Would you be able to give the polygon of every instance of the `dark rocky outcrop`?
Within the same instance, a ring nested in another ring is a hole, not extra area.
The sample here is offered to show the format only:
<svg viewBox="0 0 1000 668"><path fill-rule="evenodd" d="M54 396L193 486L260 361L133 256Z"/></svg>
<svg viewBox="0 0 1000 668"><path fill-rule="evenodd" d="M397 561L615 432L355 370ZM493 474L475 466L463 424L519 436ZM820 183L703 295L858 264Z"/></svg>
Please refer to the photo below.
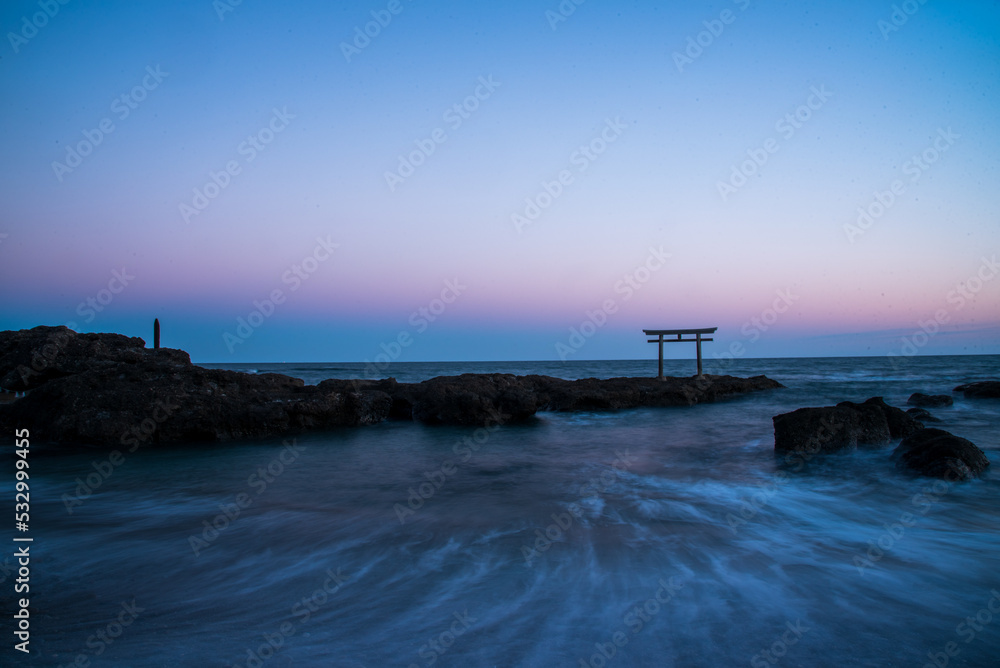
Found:
<svg viewBox="0 0 1000 668"><path fill-rule="evenodd" d="M1000 381L994 380L989 381L984 381L965 384L955 387L953 391L962 392L966 398L1000 398Z"/></svg>
<svg viewBox="0 0 1000 668"><path fill-rule="evenodd" d="M908 398L907 405L919 407L944 407L953 405L953 398L949 395L929 395L921 393L914 393Z"/></svg>
<svg viewBox="0 0 1000 668"><path fill-rule="evenodd" d="M907 410L906 413L919 422L940 422L942 421L923 408L915 407Z"/></svg>
<svg viewBox="0 0 1000 668"><path fill-rule="evenodd" d="M781 452L832 452L844 449L854 449L860 444L877 446L887 444L891 438L883 415L877 408L871 407L860 410L844 406L830 407L808 407L774 417L775 450Z"/></svg>
<svg viewBox="0 0 1000 668"><path fill-rule="evenodd" d="M392 399L382 392L329 393L295 378L276 374L249 374L194 366L183 351L166 349L146 350L142 339L110 334L77 334L63 327L0 333L0 375L8 388L28 388L28 395L0 407L0 426L30 425L34 440L118 446L160 442L216 441L279 435L310 429L370 424L387 418Z"/></svg>
<svg viewBox="0 0 1000 668"><path fill-rule="evenodd" d="M880 397L873 397L860 404L856 404L852 402L841 402L838 406L858 407L867 406L875 406L884 414L891 439L903 438L925 427L918 420L900 408L889 405Z"/></svg>
<svg viewBox="0 0 1000 668"><path fill-rule="evenodd" d="M991 464L984 452L971 442L941 429L927 428L919 431L902 440L892 454L898 466L928 476L943 478L950 481L967 480L979 475Z"/></svg>
<svg viewBox="0 0 1000 668"><path fill-rule="evenodd" d="M517 376L509 374L465 374L457 376L444 376L417 383L399 383L392 379L373 381L325 380L319 385L336 391L363 388L387 392L393 399L391 417L431 423L482 425L524 419L540 411L597 411L626 409L647 406L686 406L723 399L738 394L782 387L779 383L763 376L748 378L706 375L700 378L625 378L568 380L539 375Z"/></svg>
<svg viewBox="0 0 1000 668"><path fill-rule="evenodd" d="M27 395L0 405L0 430L29 424L34 440L119 447L154 442L218 441L291 434L308 430L371 424L387 419L410 419L432 424L489 425L528 418L538 411L610 410L648 406L686 406L753 391L783 387L779 383L762 376L746 379L727 376L658 379L628 378L568 380L539 376L516 376L508 374L470 374L436 378L419 383L399 383L394 380L326 380L312 387L299 379L277 374L251 374L193 366L184 350L146 349L144 340L115 334L78 334L64 327L37 327L28 331L0 332L0 388Z"/></svg>
<svg viewBox="0 0 1000 668"><path fill-rule="evenodd" d="M438 377L419 383L399 383L394 379L366 381L332 379L321 382L319 387L333 389L339 392L346 391L354 387L376 389L387 393L392 398L391 417L397 419L410 419L430 424L490 425L525 419L533 415L541 406L533 386L526 378L508 374L464 374L457 376Z"/></svg>
<svg viewBox="0 0 1000 668"><path fill-rule="evenodd" d="M773 417L775 437L775 450L779 452L802 452L811 454L857 448L861 446L880 446L888 444L892 439L907 436L919 430L924 426L902 410L888 405L879 397L873 397L862 403L842 402L835 406L803 408Z"/></svg>
<svg viewBox="0 0 1000 668"><path fill-rule="evenodd" d="M563 411L624 409L645 406L686 406L719 400L739 394L784 387L779 383L764 376L744 378L706 374L700 377L680 378L670 377L660 380L653 378L624 378L567 380L543 376L530 376L524 377L532 383L540 401L540 410Z"/></svg>
<svg viewBox="0 0 1000 668"><path fill-rule="evenodd" d="M146 350L144 339L109 333L79 334L65 327L41 327L25 330L0 332L0 388L13 392L32 390L52 380L88 371L155 360L167 364L191 365L189 356L185 351L170 349Z"/></svg>

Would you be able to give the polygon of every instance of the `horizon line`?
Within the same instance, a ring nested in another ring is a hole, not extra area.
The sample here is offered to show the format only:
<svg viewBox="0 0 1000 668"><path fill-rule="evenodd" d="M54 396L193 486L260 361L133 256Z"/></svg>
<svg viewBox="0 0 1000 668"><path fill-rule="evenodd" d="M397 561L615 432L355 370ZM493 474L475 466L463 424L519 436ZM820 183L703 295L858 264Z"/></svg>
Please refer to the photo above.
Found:
<svg viewBox="0 0 1000 668"><path fill-rule="evenodd" d="M354 364L384 366L396 364L478 364L501 363L529 363L548 362L564 364L602 362L650 361L655 363L657 358L618 358L616 359L598 359L568 360L546 359L504 360L431 360L393 361L386 364L376 364L371 361L271 361L243 362L204 361L192 362L193 364L240 365L267 364ZM760 357L737 357L731 359L738 360L827 359L869 359L890 356L885 354L875 355L783 356L779 357L766 356ZM900 356L908 359L918 358L947 357L1000 356L1000 353L963 353L961 354L925 354L909 356ZM689 358L664 358L664 361L695 362L695 357ZM710 358L704 357L703 362L720 361L724 358Z"/></svg>

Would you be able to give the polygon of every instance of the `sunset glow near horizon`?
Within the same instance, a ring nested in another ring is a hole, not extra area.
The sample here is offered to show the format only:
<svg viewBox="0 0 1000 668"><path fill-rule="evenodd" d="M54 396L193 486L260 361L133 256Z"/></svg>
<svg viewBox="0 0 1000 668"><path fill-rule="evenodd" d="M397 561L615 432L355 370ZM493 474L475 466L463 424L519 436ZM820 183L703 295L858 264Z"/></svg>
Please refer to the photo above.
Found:
<svg viewBox="0 0 1000 668"><path fill-rule="evenodd" d="M0 330L68 324L78 331L114 331L151 340L154 316L163 324L163 343L204 362L366 361L406 339L393 361L616 359L654 357L642 328L719 327L705 356L736 349L745 357L1000 353L1000 6L993 2L777 3L738 0L669 7L564 0L479 5L407 0L282 5L224 0L186 0L162 5L15 0L0 8L3 135ZM668 347L669 356L692 357L688 346Z"/></svg>

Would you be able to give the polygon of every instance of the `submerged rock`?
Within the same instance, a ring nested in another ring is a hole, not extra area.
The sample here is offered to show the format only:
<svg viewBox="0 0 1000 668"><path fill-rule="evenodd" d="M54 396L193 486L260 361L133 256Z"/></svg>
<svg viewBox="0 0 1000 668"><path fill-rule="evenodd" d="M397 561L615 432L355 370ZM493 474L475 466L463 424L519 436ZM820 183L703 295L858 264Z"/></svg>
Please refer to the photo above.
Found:
<svg viewBox="0 0 1000 668"><path fill-rule="evenodd" d="M953 391L963 392L966 398L1000 398L1000 381L992 380L990 381L984 381L965 384L955 387Z"/></svg>
<svg viewBox="0 0 1000 668"><path fill-rule="evenodd" d="M0 430L27 426L38 441L134 448L146 443L217 441L292 434L309 430L373 424L390 418L416 420L430 424L491 425L529 418L539 410L603 410L649 406L692 405L742 393L782 387L779 383L762 376L747 379L724 376L658 379L640 378L589 379L572 381L542 376L516 376L508 374L467 374L433 379L419 383L399 383L394 380L327 380L313 386L290 376L205 369L192 364L184 350L146 349L143 339L112 334L79 334L64 327L37 327L30 330L0 332L0 389L28 394L0 404Z"/></svg>
<svg viewBox="0 0 1000 668"><path fill-rule="evenodd" d="M907 410L906 413L915 419L921 422L940 422L942 421L923 408L915 407Z"/></svg>
<svg viewBox="0 0 1000 668"><path fill-rule="evenodd" d="M842 402L832 407L817 407L803 408L773 417L776 451L809 453L832 452L864 446L880 446L888 444L893 438L901 438L921 430L924 426L901 409L886 404L881 397L873 397L862 403Z"/></svg>
<svg viewBox="0 0 1000 668"><path fill-rule="evenodd" d="M897 460L897 465L924 475L942 478L950 481L967 480L980 475L991 464L984 452L971 442L941 429L925 428L903 439L894 451L893 458Z"/></svg>
<svg viewBox="0 0 1000 668"><path fill-rule="evenodd" d="M914 393L909 398L907 402L908 405L920 407L941 407L950 406L954 403L953 398L949 395L929 395L921 393Z"/></svg>

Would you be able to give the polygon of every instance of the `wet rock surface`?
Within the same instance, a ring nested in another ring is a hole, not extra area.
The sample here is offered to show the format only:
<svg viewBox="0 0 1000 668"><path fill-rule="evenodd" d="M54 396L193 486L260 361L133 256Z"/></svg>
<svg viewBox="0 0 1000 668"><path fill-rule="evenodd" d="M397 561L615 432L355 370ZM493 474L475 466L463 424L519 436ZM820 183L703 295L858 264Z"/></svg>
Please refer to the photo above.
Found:
<svg viewBox="0 0 1000 668"><path fill-rule="evenodd" d="M994 380L964 384L957 387L952 391L961 392L968 398L1000 398L1000 381Z"/></svg>
<svg viewBox="0 0 1000 668"><path fill-rule="evenodd" d="M295 378L278 374L251 374L202 368L192 364L187 353L175 349L146 350L142 339L110 334L77 334L65 328L44 328L0 333L0 374L7 389L28 389L26 396L0 406L0 426L29 426L34 440L129 447L148 442L222 441L280 435L309 429L369 424L386 419L392 401L381 392L326 393Z"/></svg>
<svg viewBox="0 0 1000 668"><path fill-rule="evenodd" d="M938 422L942 421L923 408L915 407L907 410L906 413L915 419L921 422Z"/></svg>
<svg viewBox="0 0 1000 668"><path fill-rule="evenodd" d="M921 393L914 393L908 399L907 404L911 406L922 407L944 407L953 405L954 401L950 395L929 395Z"/></svg>
<svg viewBox="0 0 1000 668"><path fill-rule="evenodd" d="M925 428L903 439L894 451L893 456L899 466L923 475L942 478L950 481L971 479L980 475L991 464L984 452L972 442L943 430L934 428Z"/></svg>
<svg viewBox="0 0 1000 668"><path fill-rule="evenodd" d="M888 444L892 439L905 437L923 428L921 423L901 409L886 404L881 397L873 397L862 403L843 402L831 407L807 407L773 417L775 437L775 450L779 452L833 452L845 449L854 449L860 446L880 446Z"/></svg>
<svg viewBox="0 0 1000 668"><path fill-rule="evenodd" d="M688 378L625 378L568 380L539 375L517 376L509 374L465 374L456 376L442 376L418 383L399 383L392 379L373 381L325 380L319 385L338 391L361 388L383 391L392 397L392 418L411 419L432 424L454 424L485 425L526 419L539 411L595 411L627 409L648 406L685 406L714 401L749 392L780 388L781 384L762 376L747 378L708 375Z"/></svg>
<svg viewBox="0 0 1000 668"><path fill-rule="evenodd" d="M873 397L862 403L842 402L835 406L804 408L774 417L775 451L789 456L809 458L820 453L828 453L865 446L876 447L888 444L894 439L902 439L891 455L899 468L923 475L942 478L952 481L967 480L977 477L990 465L984 452L968 440L937 428L926 428L919 419L939 421L923 408L912 408L908 411L886 404L881 397Z"/></svg>

